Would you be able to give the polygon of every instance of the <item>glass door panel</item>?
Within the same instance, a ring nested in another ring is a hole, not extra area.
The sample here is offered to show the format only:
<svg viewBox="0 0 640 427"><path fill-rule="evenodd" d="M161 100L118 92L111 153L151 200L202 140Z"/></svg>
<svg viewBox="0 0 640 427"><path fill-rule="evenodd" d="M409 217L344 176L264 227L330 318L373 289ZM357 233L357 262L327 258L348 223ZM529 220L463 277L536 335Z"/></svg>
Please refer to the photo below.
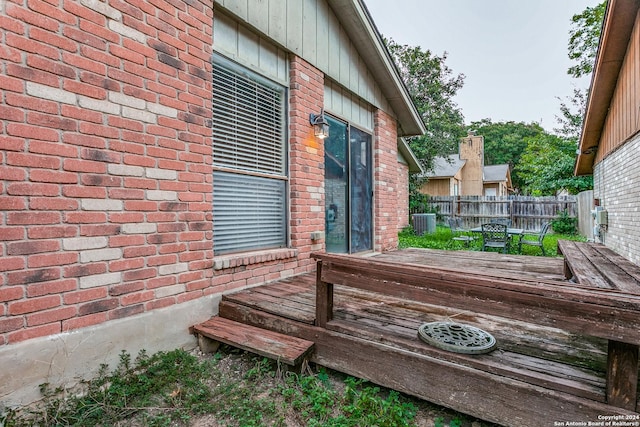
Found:
<svg viewBox="0 0 640 427"><path fill-rule="evenodd" d="M351 216L351 252L361 252L373 249L372 204L372 178L371 155L371 135L352 127L350 127L350 194Z"/></svg>
<svg viewBox="0 0 640 427"><path fill-rule="evenodd" d="M347 220L349 210L348 199L349 195L348 178L348 131L347 124L326 116L329 123L329 137L324 140L325 157L325 219L326 251L334 253L349 253L348 237L349 233Z"/></svg>

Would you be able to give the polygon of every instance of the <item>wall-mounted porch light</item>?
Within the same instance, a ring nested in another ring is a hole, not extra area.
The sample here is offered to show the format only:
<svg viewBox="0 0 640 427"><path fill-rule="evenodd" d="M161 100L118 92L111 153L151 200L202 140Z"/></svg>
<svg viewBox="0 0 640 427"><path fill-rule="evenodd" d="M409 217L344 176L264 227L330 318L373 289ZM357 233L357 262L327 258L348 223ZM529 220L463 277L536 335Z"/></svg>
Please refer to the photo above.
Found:
<svg viewBox="0 0 640 427"><path fill-rule="evenodd" d="M329 135L329 124L324 115L324 111L325 110L321 109L320 114L317 115L312 113L309 119L310 123L314 128L314 135L320 139L326 139Z"/></svg>

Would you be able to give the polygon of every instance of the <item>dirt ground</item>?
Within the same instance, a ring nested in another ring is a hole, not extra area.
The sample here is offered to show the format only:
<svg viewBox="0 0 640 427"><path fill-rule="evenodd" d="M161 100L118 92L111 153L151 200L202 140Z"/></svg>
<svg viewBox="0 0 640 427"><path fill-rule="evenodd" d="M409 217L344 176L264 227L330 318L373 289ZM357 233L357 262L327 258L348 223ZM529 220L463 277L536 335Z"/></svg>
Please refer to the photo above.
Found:
<svg viewBox="0 0 640 427"><path fill-rule="evenodd" d="M422 400L406 396L417 409L417 414L414 420L416 426L421 427L499 427L498 425L475 419L447 408L432 404ZM223 348L220 350L222 357L218 363L218 367L227 378L240 378L255 366L255 359L248 353ZM214 415L206 415L192 418L191 427L217 427L221 426ZM285 422L287 427L306 427L305 420L293 410L289 410L285 415ZM327 370L333 387L338 390L344 387L344 375L338 372ZM258 381L264 382L256 388L267 392L276 386L276 382L282 380L269 376ZM193 353L200 358L212 358L214 354L205 354L196 349ZM316 373L318 368L314 365L310 365L306 373Z"/></svg>

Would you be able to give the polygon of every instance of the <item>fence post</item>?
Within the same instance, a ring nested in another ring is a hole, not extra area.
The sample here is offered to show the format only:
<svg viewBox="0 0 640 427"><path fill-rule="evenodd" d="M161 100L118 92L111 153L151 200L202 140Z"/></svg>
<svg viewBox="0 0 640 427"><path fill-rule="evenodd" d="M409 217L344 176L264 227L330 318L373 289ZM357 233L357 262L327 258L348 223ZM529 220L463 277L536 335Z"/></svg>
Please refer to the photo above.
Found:
<svg viewBox="0 0 640 427"><path fill-rule="evenodd" d="M513 199L509 199L509 223L512 224L513 227L515 227L513 209Z"/></svg>

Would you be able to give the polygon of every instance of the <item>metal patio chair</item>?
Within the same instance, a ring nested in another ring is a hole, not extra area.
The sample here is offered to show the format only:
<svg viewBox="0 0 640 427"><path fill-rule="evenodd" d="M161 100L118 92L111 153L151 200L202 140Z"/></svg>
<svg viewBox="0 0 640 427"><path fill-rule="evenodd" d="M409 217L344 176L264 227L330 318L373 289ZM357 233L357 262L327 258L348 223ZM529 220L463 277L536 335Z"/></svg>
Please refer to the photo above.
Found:
<svg viewBox="0 0 640 427"><path fill-rule="evenodd" d="M470 235L468 230L462 228L462 218L456 218L452 217L448 219L449 225L450 230L451 228L451 239L459 242L463 242L467 248L476 238Z"/></svg>
<svg viewBox="0 0 640 427"><path fill-rule="evenodd" d="M540 248L544 257L546 255L543 243L544 238L548 231L550 226L549 222L546 223L544 223L539 233L531 233L523 232L520 236L519 241L518 252L521 253L522 251L522 245L536 246ZM524 239L527 235L530 239Z"/></svg>
<svg viewBox="0 0 640 427"><path fill-rule="evenodd" d="M483 240L482 251L485 251L490 248L495 249L502 249L502 253L507 253L509 247L510 237L507 231L507 226L503 224L493 223L482 224L482 236Z"/></svg>
<svg viewBox="0 0 640 427"><path fill-rule="evenodd" d="M462 219L458 217L449 217L448 222L452 236L452 240L457 241L464 242L467 248L469 247L471 242L475 240L475 237L469 235L469 231L462 227Z"/></svg>

